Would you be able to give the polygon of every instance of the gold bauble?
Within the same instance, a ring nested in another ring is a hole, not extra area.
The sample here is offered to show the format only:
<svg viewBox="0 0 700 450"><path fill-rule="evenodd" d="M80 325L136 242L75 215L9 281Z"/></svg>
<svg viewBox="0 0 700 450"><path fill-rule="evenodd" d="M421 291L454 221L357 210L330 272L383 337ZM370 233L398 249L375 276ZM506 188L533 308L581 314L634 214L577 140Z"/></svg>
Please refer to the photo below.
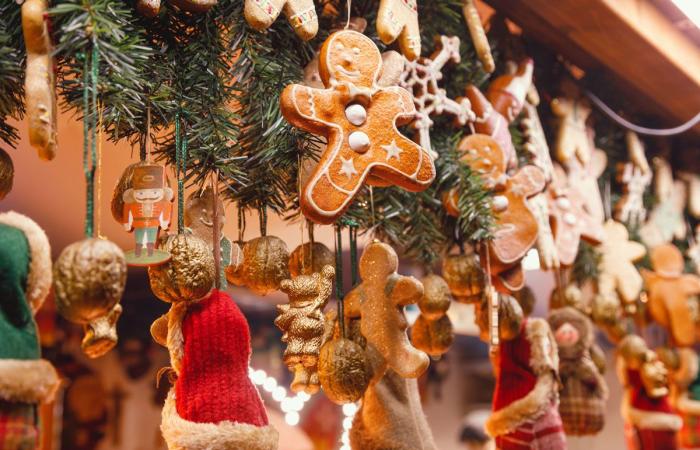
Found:
<svg viewBox="0 0 700 450"><path fill-rule="evenodd" d="M485 275L479 263L477 255L473 254L448 255L443 261L442 275L456 300L463 303L475 303L480 302L485 283Z"/></svg>
<svg viewBox="0 0 700 450"><path fill-rule="evenodd" d="M514 298L508 295L499 293L498 308L498 314L499 336L501 341L509 341L519 336L522 328L522 324L525 319L521 306ZM480 339L488 341L489 337L489 309L488 300L484 299L481 303L477 304L475 322L480 331Z"/></svg>
<svg viewBox="0 0 700 450"><path fill-rule="evenodd" d="M12 160L9 154L4 150L0 147L0 200L2 200L12 189L14 177L14 168Z"/></svg>
<svg viewBox="0 0 700 450"><path fill-rule="evenodd" d="M421 279L424 289L423 297L419 300L418 305L422 315L431 320L436 320L444 316L450 306L452 298L449 287L446 282L440 275L430 274Z"/></svg>
<svg viewBox="0 0 700 450"><path fill-rule="evenodd" d="M81 324L87 324L108 314L119 301L123 293L126 281L127 269L124 253L116 244L105 239L89 238L70 245L63 250L54 265L53 272L53 280L56 304L59 313L69 321Z"/></svg>
<svg viewBox="0 0 700 450"><path fill-rule="evenodd" d="M311 243L309 242L299 246L290 254L289 261L289 271L292 277L300 275L308 275L320 272L325 265L335 265L335 257L332 251L322 244L317 242Z"/></svg>
<svg viewBox="0 0 700 450"><path fill-rule="evenodd" d="M336 404L353 403L361 399L372 377L371 368L364 350L360 345L348 339L336 338L327 342L321 347L318 364L318 374L321 385L327 397Z"/></svg>
<svg viewBox="0 0 700 450"><path fill-rule="evenodd" d="M413 345L431 356L439 356L447 352L454 339L453 326L448 316L444 315L436 320L429 320L424 314L420 314L413 326L411 330L411 340Z"/></svg>
<svg viewBox="0 0 700 450"><path fill-rule="evenodd" d="M243 260L240 265L227 267L226 274L228 281L237 286L245 286L255 294L263 296L278 289L282 280L290 278L288 267L289 255L286 244L279 238L272 236L263 236L246 242L243 247Z"/></svg>
<svg viewBox="0 0 700 450"><path fill-rule="evenodd" d="M149 266L148 271L151 288L154 294L160 299L166 302L173 302L190 301L202 298L210 292L215 282L215 273L214 258L208 244L201 239L192 235L180 234L167 240L162 248L171 254L171 259L163 265Z"/></svg>

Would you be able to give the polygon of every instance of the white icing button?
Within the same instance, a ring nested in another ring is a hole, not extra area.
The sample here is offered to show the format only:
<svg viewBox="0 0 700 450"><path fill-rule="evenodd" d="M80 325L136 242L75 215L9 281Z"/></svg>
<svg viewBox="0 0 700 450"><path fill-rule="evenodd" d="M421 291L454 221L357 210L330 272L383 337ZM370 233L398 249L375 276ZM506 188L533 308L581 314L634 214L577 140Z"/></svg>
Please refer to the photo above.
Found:
<svg viewBox="0 0 700 450"><path fill-rule="evenodd" d="M355 131L350 134L348 138L348 143L351 149L356 152L360 153L364 153L368 150L370 145L370 141L368 135L361 131Z"/></svg>
<svg viewBox="0 0 700 450"><path fill-rule="evenodd" d="M366 109L362 105L358 104L353 104L348 106L345 110L345 114L348 121L354 125L359 126L365 123L367 116Z"/></svg>
<svg viewBox="0 0 700 450"><path fill-rule="evenodd" d="M567 223L568 225L572 225L576 224L577 220L575 215L574 214L569 212L570 213L566 213L563 218L566 224Z"/></svg>
<svg viewBox="0 0 700 450"><path fill-rule="evenodd" d="M497 212L501 212L507 209L509 203L508 198L502 195L498 195L493 198L493 209Z"/></svg>
<svg viewBox="0 0 700 450"><path fill-rule="evenodd" d="M565 197L561 197L556 200L558 208L560 208L566 210L570 209L571 205L569 199Z"/></svg>

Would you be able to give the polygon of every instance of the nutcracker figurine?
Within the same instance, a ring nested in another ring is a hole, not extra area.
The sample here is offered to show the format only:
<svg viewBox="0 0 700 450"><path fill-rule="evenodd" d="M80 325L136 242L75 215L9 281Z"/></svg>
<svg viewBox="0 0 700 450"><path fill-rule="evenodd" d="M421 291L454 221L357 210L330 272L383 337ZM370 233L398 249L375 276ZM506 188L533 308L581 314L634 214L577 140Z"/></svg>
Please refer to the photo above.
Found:
<svg viewBox="0 0 700 450"><path fill-rule="evenodd" d="M169 253L155 248L160 228L168 229L170 222L172 208L173 190L166 185L164 167L152 164L143 164L134 168L131 186L123 194L124 207L123 212L123 225L127 231L134 231L135 237L135 249L125 253L128 265L143 266L162 264L170 259Z"/></svg>

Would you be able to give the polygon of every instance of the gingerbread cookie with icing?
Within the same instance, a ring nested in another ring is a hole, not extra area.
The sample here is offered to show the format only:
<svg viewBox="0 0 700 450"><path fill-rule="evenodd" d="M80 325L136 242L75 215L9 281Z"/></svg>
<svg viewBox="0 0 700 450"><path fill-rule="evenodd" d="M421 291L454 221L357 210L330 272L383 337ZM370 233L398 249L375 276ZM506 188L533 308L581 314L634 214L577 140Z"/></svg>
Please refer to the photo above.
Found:
<svg viewBox="0 0 700 450"><path fill-rule="evenodd" d="M433 161L428 151L401 134L397 127L409 124L415 113L412 95L398 86L381 87L377 82L382 70L382 57L376 45L363 34L347 29L331 34L320 50L319 73L326 89L316 89L296 84L287 86L281 95L281 112L294 127L325 137L328 143L300 196L301 209L305 216L315 222L325 224L332 223L344 213L369 175L414 192L425 190L433 181L436 173Z"/></svg>
<svg viewBox="0 0 700 450"><path fill-rule="evenodd" d="M555 142L555 154L558 161L566 166L574 158L578 159L583 165L586 165L590 156L590 141L587 131L586 122L591 113L591 107L585 100L581 100L565 97L559 97L552 100L550 104L552 111L557 118L558 126L557 136Z"/></svg>
<svg viewBox="0 0 700 450"><path fill-rule="evenodd" d="M473 171L481 176L485 186L493 192L492 207L496 222L494 237L488 244L492 275L497 275L499 279L495 283L510 290L521 289L523 281L520 261L536 241L538 233L538 223L526 200L540 192L546 187L543 172L535 166L527 165L519 169L510 177L506 172L507 163L505 153L494 139L486 135L476 134L463 138L458 147L463 153L462 159ZM454 190L450 195L454 202L459 194ZM447 207L448 213L454 213L451 209ZM487 260L482 257L482 264Z"/></svg>
<svg viewBox="0 0 700 450"><path fill-rule="evenodd" d="M386 44L390 44L398 39L399 46L403 54L408 60L412 61L419 57L421 53L421 41L418 16L417 0L380 0L380 4L377 19L377 32L381 40Z"/></svg>
<svg viewBox="0 0 700 450"><path fill-rule="evenodd" d="M245 0L244 13L246 20L250 26L259 31L263 31L270 27L280 14L283 11L291 25L294 29L296 34L305 41L312 39L318 31L318 19L313 0Z"/></svg>
<svg viewBox="0 0 700 450"><path fill-rule="evenodd" d="M569 266L573 264L578 252L579 243L581 239L598 246L603 240L604 236L603 224L586 211L584 202L585 194L566 184L566 175L562 167L557 165L554 169L553 181L548 190L549 196L549 203L550 219L559 261L562 266Z"/></svg>
<svg viewBox="0 0 700 450"><path fill-rule="evenodd" d="M692 346L695 342L695 323L691 309L689 297L700 294L700 276L689 274L683 274L684 260L679 249L671 244L663 244L651 250L651 262L653 271L642 269L642 275L649 291L649 312L653 320L670 332L674 344L678 346Z"/></svg>
<svg viewBox="0 0 700 450"><path fill-rule="evenodd" d="M604 225L604 241L598 248L601 255L599 266L598 291L601 295L614 296L618 293L620 298L626 304L634 303L641 292L643 285L643 280L634 264L646 255L646 248L640 243L630 240L627 229L623 224L610 219Z"/></svg>

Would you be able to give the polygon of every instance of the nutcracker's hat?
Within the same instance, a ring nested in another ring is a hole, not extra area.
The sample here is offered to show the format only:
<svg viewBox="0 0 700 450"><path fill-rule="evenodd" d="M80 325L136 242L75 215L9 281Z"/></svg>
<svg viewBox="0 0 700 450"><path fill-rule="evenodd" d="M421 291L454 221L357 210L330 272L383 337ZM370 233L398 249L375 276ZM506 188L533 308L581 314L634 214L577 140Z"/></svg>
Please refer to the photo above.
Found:
<svg viewBox="0 0 700 450"><path fill-rule="evenodd" d="M132 180L132 185L133 189L156 189L164 187L165 183L164 167L156 164L146 164L135 167Z"/></svg>

